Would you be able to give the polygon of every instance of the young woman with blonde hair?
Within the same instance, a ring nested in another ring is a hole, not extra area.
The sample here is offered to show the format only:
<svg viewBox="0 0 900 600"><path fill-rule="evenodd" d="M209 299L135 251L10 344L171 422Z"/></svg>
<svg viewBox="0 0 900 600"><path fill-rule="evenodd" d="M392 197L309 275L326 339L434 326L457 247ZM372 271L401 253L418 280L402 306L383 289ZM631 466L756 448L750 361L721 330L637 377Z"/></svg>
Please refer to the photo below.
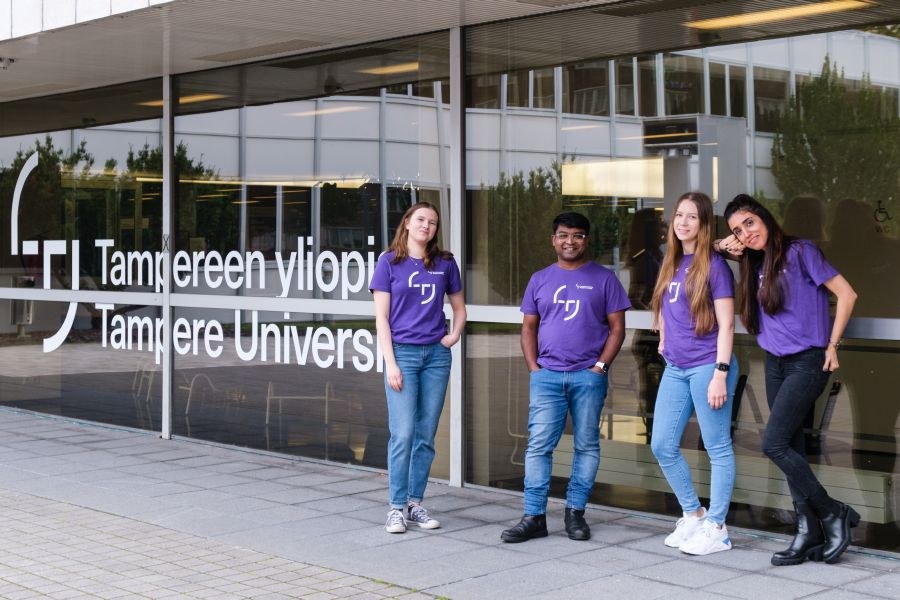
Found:
<svg viewBox="0 0 900 600"><path fill-rule="evenodd" d="M712 250L714 217L711 199L703 193L691 192L679 197L667 234L667 248L653 294L652 307L655 323L660 331L659 351L667 363L659 386L654 415L651 448L683 511L674 531L665 540L665 544L690 554L703 555L730 549L731 545L725 522L734 484L735 464L731 435L731 408L737 380L737 363L732 352L734 320L734 280L726 261ZM711 466L710 505L708 510L702 506L692 483L690 469L680 450L681 437L691 416L695 411Z"/></svg>

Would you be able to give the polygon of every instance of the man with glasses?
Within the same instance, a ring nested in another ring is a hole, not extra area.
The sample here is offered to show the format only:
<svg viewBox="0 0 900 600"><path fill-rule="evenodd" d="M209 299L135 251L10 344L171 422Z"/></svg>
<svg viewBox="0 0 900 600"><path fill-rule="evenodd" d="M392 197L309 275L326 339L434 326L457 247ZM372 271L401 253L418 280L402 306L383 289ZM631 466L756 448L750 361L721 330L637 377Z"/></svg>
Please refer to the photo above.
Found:
<svg viewBox="0 0 900 600"><path fill-rule="evenodd" d="M613 272L589 260L586 253L590 224L586 216L567 211L554 218L551 242L557 254L557 262L533 274L526 288L521 306L524 317L521 333L521 346L530 376L529 439L525 459L524 515L516 526L501 532L503 542L516 543L547 536L546 511L554 451L563 432L568 414L572 416L573 440L572 466L567 491L565 514L565 528L570 540L589 540L590 530L583 513L599 467L599 420L607 392L609 367L620 350L625 334L624 311L631 307L625 290Z"/></svg>

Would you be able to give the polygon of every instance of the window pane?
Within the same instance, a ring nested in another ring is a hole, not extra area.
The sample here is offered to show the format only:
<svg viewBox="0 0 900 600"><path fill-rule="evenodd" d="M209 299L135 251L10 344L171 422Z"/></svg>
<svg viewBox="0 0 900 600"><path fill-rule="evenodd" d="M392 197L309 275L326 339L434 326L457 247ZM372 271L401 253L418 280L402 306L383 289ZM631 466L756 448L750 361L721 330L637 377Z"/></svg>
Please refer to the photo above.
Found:
<svg viewBox="0 0 900 600"><path fill-rule="evenodd" d="M380 186L376 184L367 184L357 188L341 188L333 184L325 184L322 189L322 209L321 250L331 250L339 256L342 251L357 250L367 247L367 236L373 236L380 240L380 221L379 202Z"/></svg>
<svg viewBox="0 0 900 600"><path fill-rule="evenodd" d="M718 115L727 115L725 65L713 62L709 63L710 83L710 104L711 114Z"/></svg>
<svg viewBox="0 0 900 600"><path fill-rule="evenodd" d="M551 68L549 69L538 69L533 72L533 83L534 91L533 108L551 109L555 108L555 70Z"/></svg>
<svg viewBox="0 0 900 600"><path fill-rule="evenodd" d="M563 112L575 114L596 115L601 115L605 116L609 114L608 64L605 60L592 62L568 65L563 68Z"/></svg>
<svg viewBox="0 0 900 600"><path fill-rule="evenodd" d="M774 132L780 117L787 109L789 97L788 76L788 71L759 67L754 67L755 110L756 130L763 132Z"/></svg>
<svg viewBox="0 0 900 600"><path fill-rule="evenodd" d="M283 204L283 229L282 252L293 252L304 248L302 241L298 244L298 238L305 238L311 234L311 189L285 186L282 188Z"/></svg>
<svg viewBox="0 0 900 600"><path fill-rule="evenodd" d="M500 107L500 74L489 74L487 75L481 75L469 78L467 89L469 97L467 103L467 107L480 108L490 108L495 109Z"/></svg>
<svg viewBox="0 0 900 600"><path fill-rule="evenodd" d="M741 66L729 65L729 72L730 108L731 109L730 116L737 117L746 117L747 96L746 91L746 68Z"/></svg>
<svg viewBox="0 0 900 600"><path fill-rule="evenodd" d="M702 113L704 93L703 88L703 73L702 60L696 57L673 55L665 55L664 60L666 115Z"/></svg>
<svg viewBox="0 0 900 600"><path fill-rule="evenodd" d="M509 107L528 107L529 71L519 71L507 74L507 92L506 105Z"/></svg>
<svg viewBox="0 0 900 600"><path fill-rule="evenodd" d="M638 58L639 90L640 116L657 116L656 69L656 62L654 56L646 56Z"/></svg>
<svg viewBox="0 0 900 600"><path fill-rule="evenodd" d="M633 62L631 58L625 59L616 59L616 114L634 115L634 79Z"/></svg>

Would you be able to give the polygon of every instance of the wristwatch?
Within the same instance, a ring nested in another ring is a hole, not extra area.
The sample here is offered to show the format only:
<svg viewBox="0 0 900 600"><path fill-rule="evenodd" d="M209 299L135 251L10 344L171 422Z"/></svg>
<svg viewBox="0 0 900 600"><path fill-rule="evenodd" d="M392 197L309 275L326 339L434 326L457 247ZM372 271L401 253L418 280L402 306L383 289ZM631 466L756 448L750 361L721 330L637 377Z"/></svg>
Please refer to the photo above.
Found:
<svg viewBox="0 0 900 600"><path fill-rule="evenodd" d="M597 361L594 365L594 367L599 368L603 373L607 373L608 369L608 366L606 362L601 361Z"/></svg>
<svg viewBox="0 0 900 600"><path fill-rule="evenodd" d="M715 364L715 368L720 371L724 372L728 372L730 370L730 366L729 363L720 362Z"/></svg>

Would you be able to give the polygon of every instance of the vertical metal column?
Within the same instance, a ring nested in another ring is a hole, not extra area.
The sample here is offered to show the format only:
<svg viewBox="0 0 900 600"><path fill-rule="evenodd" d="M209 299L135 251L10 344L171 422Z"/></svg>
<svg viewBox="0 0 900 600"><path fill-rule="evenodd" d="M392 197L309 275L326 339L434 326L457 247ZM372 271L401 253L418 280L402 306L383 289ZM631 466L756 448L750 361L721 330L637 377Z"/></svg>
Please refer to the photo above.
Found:
<svg viewBox="0 0 900 600"><path fill-rule="evenodd" d="M450 248L459 263L462 272L466 273L466 258L464 254L463 231L466 186L465 169L465 99L463 62L464 58L464 30L458 26L450 30L450 121L450 217L449 221L450 237ZM460 487L464 484L465 447L464 365L466 333L452 349L452 362L449 387L450 395L450 462L449 467L450 485Z"/></svg>
<svg viewBox="0 0 900 600"><path fill-rule="evenodd" d="M161 438L172 439L172 396L174 365L171 341L172 319L171 295L172 291L171 270L171 261L173 240L174 165L174 123L173 96L178 97L172 93L172 75L163 75L163 114L161 126L162 134L162 249L162 312L161 316L163 324L161 342L163 346L162 359L161 422ZM167 38L164 46L168 48ZM169 61L163 61L167 66Z"/></svg>

